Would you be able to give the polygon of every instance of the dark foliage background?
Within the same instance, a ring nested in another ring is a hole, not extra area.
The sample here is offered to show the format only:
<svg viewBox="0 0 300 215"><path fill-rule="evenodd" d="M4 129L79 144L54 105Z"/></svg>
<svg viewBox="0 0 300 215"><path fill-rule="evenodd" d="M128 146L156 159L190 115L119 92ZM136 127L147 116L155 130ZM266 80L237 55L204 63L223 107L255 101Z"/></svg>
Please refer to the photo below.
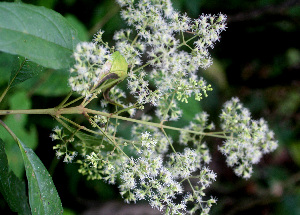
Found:
<svg viewBox="0 0 300 215"><path fill-rule="evenodd" d="M253 177L247 181L237 178L230 169L226 167L225 159L217 150L220 140L214 139L209 142L212 151L213 161L211 167L218 175L217 182L213 184L207 194L218 197L218 203L213 209L212 214L262 214L266 215L275 214L300 214L300 81L299 77L300 61L300 0L247 0L243 1L233 0L172 0L174 7L192 17L196 18L203 13L209 13L213 14L221 12L228 15L228 28L222 35L221 40L211 52L215 62L209 69L200 72L213 86L214 90L207 98L201 101L201 108L209 113L213 121L217 121L221 105L233 96L237 96L251 111L255 118L264 117L275 132L279 143L279 148L273 153L264 157L256 167ZM37 154L49 170L60 195L66 214L80 214L95 211L91 214L109 214L102 209L114 201L110 214L118 214L114 212L123 200L119 197L117 186L112 186L100 181L88 181L82 176L78 174L76 164L65 164L55 158L55 153L52 149L53 144L48 136L51 130L56 124L50 117L29 116L27 126L35 125L39 135L39 144L36 149ZM125 27L119 15L120 8L111 0L102 1L82 0L27 0L22 2L38 5L42 5L58 12L69 19L77 29L82 40L89 41L97 30L101 28L106 32L103 37L110 43L114 31ZM67 92L66 87L48 94L41 90L36 92L27 90L27 95L32 99L32 108L46 108L56 106ZM51 72L47 72L30 82L12 91L29 89L34 82L37 90L41 86L50 79L54 88L56 83ZM135 212L127 212L123 207L123 214L152 214L149 209L136 208ZM6 214L10 213L7 205L0 195L0 210ZM0 82L0 90L4 89L6 83ZM67 76L60 75L61 81L66 80ZM97 206L101 212L96 213ZM60 81L57 86L63 85Z"/></svg>

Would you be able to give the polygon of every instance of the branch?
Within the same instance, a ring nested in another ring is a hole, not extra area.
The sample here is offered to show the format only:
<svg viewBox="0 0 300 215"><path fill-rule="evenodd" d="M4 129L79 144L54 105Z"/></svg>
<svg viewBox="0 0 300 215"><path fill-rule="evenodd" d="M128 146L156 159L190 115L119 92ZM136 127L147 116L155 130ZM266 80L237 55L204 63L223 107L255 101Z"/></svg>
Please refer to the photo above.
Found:
<svg viewBox="0 0 300 215"><path fill-rule="evenodd" d="M163 125L161 123L157 123L149 122L121 116L109 113L89 109L79 105L79 106L67 108L58 109L56 108L44 109L40 109L18 110L0 110L0 115L22 114L42 114L51 115L59 118L60 115L67 114L79 114L88 113L92 114L105 116L109 118L113 118L132 122L146 125L161 128L180 131L184 132L193 133L199 135L215 137L220 138L226 138L228 137L224 134L221 135L217 133L219 132L213 133L215 132L208 132L210 133L194 131L186 129Z"/></svg>

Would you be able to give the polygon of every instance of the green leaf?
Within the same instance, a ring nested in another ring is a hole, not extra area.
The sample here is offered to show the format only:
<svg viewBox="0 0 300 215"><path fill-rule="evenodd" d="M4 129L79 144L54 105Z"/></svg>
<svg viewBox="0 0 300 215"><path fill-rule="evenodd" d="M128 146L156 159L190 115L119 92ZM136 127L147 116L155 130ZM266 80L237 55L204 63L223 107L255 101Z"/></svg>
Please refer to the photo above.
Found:
<svg viewBox="0 0 300 215"><path fill-rule="evenodd" d="M77 19L77 17L71 14L67 14L65 17L72 26L77 30L79 39L81 40L79 41L87 41L89 40L88 31L85 26L81 21Z"/></svg>
<svg viewBox="0 0 300 215"><path fill-rule="evenodd" d="M18 144L20 148L23 158L28 182L29 196L29 200L32 214L46 215L59 214L63 214L63 210L61 202L58 194L51 177L49 173L41 161L37 156L32 149L29 148L23 143L18 139Z"/></svg>
<svg viewBox="0 0 300 215"><path fill-rule="evenodd" d="M29 79L33 77L38 75L40 72L44 70L45 69L41 66L23 57L16 57L15 66L13 70L11 71L10 82L10 87L12 87Z"/></svg>
<svg viewBox="0 0 300 215"><path fill-rule="evenodd" d="M71 56L76 45L79 41L76 31L68 22L65 18L55 11L46 8L20 3L16 3L0 2L0 31L1 35L0 40L0 50L6 52L23 56L40 65L54 69L67 68L72 64L72 60Z"/></svg>
<svg viewBox="0 0 300 215"><path fill-rule="evenodd" d="M60 96L67 95L71 90L70 86L67 84L70 76L68 71L65 70L67 69L61 70L53 70L49 69L42 74L37 78L32 78L22 85L22 88L27 91L31 91L33 85L37 87L33 90L35 95L50 96Z"/></svg>
<svg viewBox="0 0 300 215"><path fill-rule="evenodd" d="M9 171L8 161L6 155L3 141L0 138L0 190L2 194L9 206L12 211L22 215L24 214L25 215L30 214L30 209L28 203L28 199L26 193L26 189L24 181L20 180L12 171Z"/></svg>
<svg viewBox="0 0 300 215"><path fill-rule="evenodd" d="M0 52L0 85L6 85L6 87L9 80L10 76L9 72L13 70L14 69L14 65L16 61L16 56L14 55L9 54L2 52Z"/></svg>

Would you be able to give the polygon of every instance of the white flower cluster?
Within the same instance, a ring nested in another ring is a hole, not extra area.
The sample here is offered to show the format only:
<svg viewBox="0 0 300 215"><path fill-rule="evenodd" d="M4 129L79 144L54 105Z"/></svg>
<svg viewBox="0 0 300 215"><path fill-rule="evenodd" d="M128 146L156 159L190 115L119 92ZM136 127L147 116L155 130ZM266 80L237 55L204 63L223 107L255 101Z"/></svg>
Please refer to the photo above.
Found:
<svg viewBox="0 0 300 215"><path fill-rule="evenodd" d="M84 155L85 159L76 161L80 164L79 173L87 176L87 179L97 180L102 179L114 185L118 176L122 179L119 186L121 195L124 197L126 202L142 200L147 200L151 206L167 214L178 214L193 213L199 209L203 214L208 213L212 204L216 203L216 199L212 197L206 201L204 191L216 178L216 174L211 170L206 167L201 165L201 161L205 160L200 152L187 148L181 153L172 153L167 156L163 156L167 151L167 140L163 135L156 131L153 136L148 132L143 132L134 142L138 158L129 158L120 150L112 149L110 145L105 141L100 144L94 145L82 135L82 142L76 144L76 147L82 148L80 154ZM53 147L59 151L66 149L64 162L71 162L77 154L77 152L68 152L66 145L68 141L60 128L55 128L55 133L50 136L57 140L61 140L65 144L59 144ZM192 187L194 193L186 193L183 186L182 182L191 178L196 178L199 185ZM118 142L120 149L124 150L128 145L125 143ZM193 208L187 209L188 202L193 202ZM133 130L137 132L143 127L136 126ZM181 199L179 202L174 199Z"/></svg>
<svg viewBox="0 0 300 215"><path fill-rule="evenodd" d="M54 150L56 150L56 155L58 159L64 156L63 162L70 163L72 162L77 155L79 153L76 151L71 151L68 149L68 145L69 143L74 141L74 137L68 138L68 136L63 132L62 128L56 127L53 130L54 133L51 133L50 136L52 140L53 141L58 140L62 141L62 144L58 144L54 146L53 147Z"/></svg>
<svg viewBox="0 0 300 215"><path fill-rule="evenodd" d="M109 64L105 64L111 57L108 49L103 46L96 43L90 42L84 42L77 44L76 50L73 54L76 62L73 69L72 67L70 70L71 75L69 79L69 83L72 88L72 90L86 97L90 97L92 93L93 87L96 86L99 81L103 76L105 74L109 72L110 68Z"/></svg>
<svg viewBox="0 0 300 215"><path fill-rule="evenodd" d="M155 150L158 154L163 155L165 155L169 149L169 144L168 140L162 132L158 128L151 126L146 126L141 124L137 124L133 126L131 130L131 134L132 136L134 141L139 142L141 134L146 132L152 134L152 138L159 141L156 142L155 146ZM141 119L144 121L151 121L152 119L152 117L147 115L142 115ZM169 140L172 144L172 139L169 138Z"/></svg>
<svg viewBox="0 0 300 215"><path fill-rule="evenodd" d="M185 148L183 153L172 153L169 155L169 160L167 164L167 165L171 170L172 176L176 178L188 178L194 172L198 169L200 169L200 165L201 155L196 152L196 151L189 148Z"/></svg>
<svg viewBox="0 0 300 215"><path fill-rule="evenodd" d="M144 104L149 103L153 105L157 105L157 100L159 99L160 95L156 92L151 91L148 86L150 86L149 85L148 81L144 80L146 73L143 71L141 71L138 75L132 72L131 72L127 75L129 76L128 81L128 88L130 89L130 93L134 95L137 100L137 103L140 104Z"/></svg>
<svg viewBox="0 0 300 215"><path fill-rule="evenodd" d="M115 33L114 38L116 40L115 49L121 53L125 58L130 68L128 82L128 87L130 91L136 98L138 104L144 104L149 103L156 106L163 107L168 99L161 99L161 96L168 94L171 98L173 93L177 94L177 100L186 102L189 97L194 93L197 100L201 99L203 93L206 97L206 92L212 89L203 80L198 78L196 74L199 67L206 68L210 65L212 61L207 48L213 48L214 44L220 37L220 33L226 28L225 24L226 16L220 13L218 16L206 15L201 15L199 19L192 20L185 14L181 14L173 9L170 0L141 0L137 1L127 0L119 0L117 1L123 8L121 13L123 18L134 29L126 29ZM103 31L100 30L95 36L94 42L89 43L85 42L78 44L74 54L75 62L74 68L70 69L71 75L69 83L73 90L84 96L89 97L102 76L107 73L109 69L106 63L110 56L110 51L108 45L102 41ZM144 80L148 77L143 70L146 65L151 65L152 69L150 77L154 82L157 89L153 91L149 89L149 82ZM172 115L170 119L176 119L181 116L176 107L176 102L172 101L173 107L167 114ZM184 51L180 49L185 45L190 51ZM160 117L165 119L170 118L164 113ZM143 63L143 58L145 54L147 61ZM161 107L157 114L162 114ZM178 39L178 35L182 36L182 40ZM186 34L187 39L186 41L183 34Z"/></svg>
<svg viewBox="0 0 300 215"><path fill-rule="evenodd" d="M84 138L82 138L86 140L76 145L81 148L80 154L85 158L76 162L80 164L79 173L86 175L88 180L104 180L111 184L115 184L117 177L123 170L123 165L128 159L121 151L111 147L107 140L102 140L96 139L93 141ZM98 143L101 141L101 144Z"/></svg>
<svg viewBox="0 0 300 215"><path fill-rule="evenodd" d="M206 68L211 65L212 61L209 55L208 48L213 48L214 43L220 38L220 33L226 28L225 24L226 16L220 13L218 16L203 15L199 18L194 20L190 19L186 14L181 14L173 9L170 0L142 0L138 1L126 0L116 0L123 8L121 13L124 20L125 19L129 25L134 27L137 35L134 40L130 39L130 35L133 31L125 30L116 33L114 38L117 40L117 48L125 57L130 62L132 67L142 64L141 56L145 53L150 59L145 64L151 64L152 68L150 77L154 82L157 88L156 94L150 94L148 90L148 85L146 82L144 90L138 89L131 85L143 86L143 81L139 80L132 75L133 78L128 79L131 93L140 95L144 93L146 96L139 96L139 102L149 102L154 105L158 105L159 110L156 112L161 119L171 119L176 120L181 115L176 106L176 102L172 101L172 109L166 113L163 111L166 104L170 99L160 97L160 95L168 95L172 98L172 93L177 92L177 100L187 102L187 98L194 93L198 101L202 98L201 90L206 96L206 92L212 89L201 79L199 80L196 73L199 67ZM187 37L191 40L194 47L189 46L184 38L183 33L189 33ZM189 52L179 49L183 46L189 47ZM182 37L182 42L177 36L179 33ZM137 84L131 84L133 80ZM167 117L169 113L171 118ZM151 97L146 99L147 96Z"/></svg>
<svg viewBox="0 0 300 215"><path fill-rule="evenodd" d="M206 194L202 191L206 188L216 179L216 174L214 173L206 167L201 168L200 163L201 158L197 152L191 149L186 148L183 153L173 153L170 155L168 160L164 161L162 155L157 153L156 149L157 140L151 137L150 133L144 132L140 137L141 146L139 149L139 153L140 157L136 158L132 158L127 161L123 167L123 171L121 174L122 183L119 187L121 191L121 195L124 197L126 202L141 200L148 200L152 207L164 212L166 214L184 214L187 210L187 203L190 201L196 204L192 210L203 210L209 211L210 205L216 201L213 197L206 201L202 199ZM190 177L194 177L198 178L198 182L202 187L196 186L193 193L183 196L184 189L181 183L176 180L189 180ZM200 175L196 176L191 175L198 170ZM174 201L174 199L178 198L181 197L183 201Z"/></svg>
<svg viewBox="0 0 300 215"><path fill-rule="evenodd" d="M207 91L213 90L203 79L198 77L196 73L200 67L205 68L211 65L212 61L207 48L213 48L215 42L219 40L220 34L227 27L225 26L226 16L222 14L214 15L202 15L197 19L193 20L186 15L174 10L170 0L141 0L137 1L129 0L116 0L123 7L121 12L122 18L133 28L121 30L115 33L114 38L116 41L115 50L120 52L127 62L129 66L128 79L128 87L131 93L137 99L137 103L141 105L148 103L158 107L157 116L161 119L168 120L176 120L182 115L172 94L177 94L176 99L182 102L188 102L188 98L194 94L196 100L202 100L202 95L207 96ZM95 36L94 41L90 43L85 42L78 44L76 50L73 54L76 62L74 66L70 71L71 75L69 83L73 90L86 97L90 97L92 95L94 88L105 74L110 70L109 66L106 62L111 58L110 50L107 44L102 41L103 31L100 30ZM156 88L154 91L150 89L147 79L147 73L142 69L147 66L150 66L150 77ZM170 104L171 100L171 107L167 111L163 110L165 106ZM181 50L185 46L189 51ZM146 58L146 62L142 61Z"/></svg>
<svg viewBox="0 0 300 215"><path fill-rule="evenodd" d="M249 110L243 107L238 98L233 98L225 103L220 116L222 129L226 132L230 133L232 137L227 139L224 143L219 149L226 157L226 159L228 166L233 167L234 171L237 175L247 179L251 176L253 170L252 165L258 163L264 153L265 154L274 151L278 145L276 140L274 140L274 135L273 131L269 130L267 123L263 119L257 120L259 121L253 120L252 121Z"/></svg>

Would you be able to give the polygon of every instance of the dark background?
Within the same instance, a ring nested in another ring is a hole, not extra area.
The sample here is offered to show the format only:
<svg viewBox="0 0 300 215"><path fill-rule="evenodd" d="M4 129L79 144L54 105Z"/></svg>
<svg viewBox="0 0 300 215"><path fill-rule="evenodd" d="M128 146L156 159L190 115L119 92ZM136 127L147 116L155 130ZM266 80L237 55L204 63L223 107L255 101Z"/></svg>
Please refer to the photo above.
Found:
<svg viewBox="0 0 300 215"><path fill-rule="evenodd" d="M226 167L225 159L217 150L217 146L221 144L221 140L215 139L209 141L213 161L211 167L218 175L217 180L206 193L218 197L218 204L212 208L211 214L262 214L266 215L275 214L300 214L300 81L299 77L300 59L300 1L292 0L249 0L245 1L233 0L172 0L174 7L180 11L185 12L192 18L197 18L203 13L216 14L220 12L228 16L227 30L221 34L221 40L215 46L211 53L215 63L206 70L200 72L213 87L214 91L208 97L201 101L201 108L209 113L213 121L217 122L222 104L233 96L237 96L251 111L254 119L265 118L274 131L279 142L279 147L274 153L264 156L260 163L255 166L253 177L246 181L236 177L230 169ZM50 117L42 121L36 116L29 116L28 125L36 124L39 135L39 144L36 149L37 154L49 170L60 195L66 214L109 214L106 209L112 214L155 214L146 205L125 205L119 195L117 186L112 186L100 181L86 181L85 177L78 174L76 164L65 164L55 159L55 153L52 149L53 143L48 137L55 123ZM113 31L126 27L119 16L119 7L111 0L103 1L81 0L29 0L24 2L36 5L42 5L58 12L65 16L77 26L82 40L90 41L94 33L101 28L105 31L104 38L110 43ZM64 93L58 93L51 97L30 93L33 108L47 108L58 104ZM8 207L2 198L0 198L0 209L9 215ZM43 81L48 78L43 76L39 79Z"/></svg>

